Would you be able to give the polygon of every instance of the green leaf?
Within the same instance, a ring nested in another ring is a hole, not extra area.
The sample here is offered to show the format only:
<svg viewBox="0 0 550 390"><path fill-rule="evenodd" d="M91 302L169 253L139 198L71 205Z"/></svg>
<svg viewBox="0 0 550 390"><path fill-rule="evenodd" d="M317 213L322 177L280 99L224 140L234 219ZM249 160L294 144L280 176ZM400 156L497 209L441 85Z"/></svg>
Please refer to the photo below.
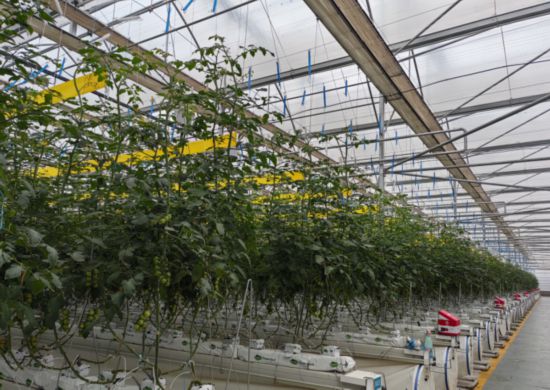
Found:
<svg viewBox="0 0 550 390"><path fill-rule="evenodd" d="M225 233L224 225L222 223L218 222L216 222L216 228L217 230L220 235L224 235Z"/></svg>
<svg viewBox="0 0 550 390"><path fill-rule="evenodd" d="M57 263L59 258L58 253L56 249L48 245L46 245L46 249L48 253L48 260L50 264L50 265L55 266Z"/></svg>
<svg viewBox="0 0 550 390"><path fill-rule="evenodd" d="M44 235L31 228L26 228L25 230L29 240L29 242L32 246L36 246L41 243L42 239L43 239Z"/></svg>
<svg viewBox="0 0 550 390"><path fill-rule="evenodd" d="M5 279L12 279L20 277L23 271L23 269L21 265L17 264L13 264L6 270L5 275Z"/></svg>
<svg viewBox="0 0 550 390"><path fill-rule="evenodd" d="M1 268L4 264L8 264L10 263L12 259L9 253L1 249L0 250L0 266Z"/></svg>
<svg viewBox="0 0 550 390"><path fill-rule="evenodd" d="M76 251L72 253L71 252L70 256L74 261L80 263L85 261L85 258L81 251Z"/></svg>

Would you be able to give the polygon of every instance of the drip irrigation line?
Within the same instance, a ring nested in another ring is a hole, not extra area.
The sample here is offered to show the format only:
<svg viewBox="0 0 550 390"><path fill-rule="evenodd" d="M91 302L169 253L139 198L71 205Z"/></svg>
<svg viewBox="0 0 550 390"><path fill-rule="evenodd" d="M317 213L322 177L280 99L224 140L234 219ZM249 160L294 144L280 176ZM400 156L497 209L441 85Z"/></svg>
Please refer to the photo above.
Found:
<svg viewBox="0 0 550 390"><path fill-rule="evenodd" d="M401 165L414 159L425 155L442 148L447 145L451 144L456 141L478 132L486 128L502 121L508 118L531 108L543 102L550 100L550 92L538 98L503 115L493 119L462 134L449 139L432 147L431 147L415 156L406 158L396 162L393 167Z"/></svg>
<svg viewBox="0 0 550 390"><path fill-rule="evenodd" d="M405 43L404 45L394 52L394 57L397 57L397 55L407 48L417 39L440 20L448 13L459 4L463 0L457 0L447 8L419 32Z"/></svg>
<svg viewBox="0 0 550 390"><path fill-rule="evenodd" d="M533 63L545 55L550 52L550 47L539 54L510 73L496 81L472 97L458 106L447 114L446 117L451 115L458 110L462 108L484 94L490 90L504 81L508 80L512 76L519 72L529 65Z"/></svg>

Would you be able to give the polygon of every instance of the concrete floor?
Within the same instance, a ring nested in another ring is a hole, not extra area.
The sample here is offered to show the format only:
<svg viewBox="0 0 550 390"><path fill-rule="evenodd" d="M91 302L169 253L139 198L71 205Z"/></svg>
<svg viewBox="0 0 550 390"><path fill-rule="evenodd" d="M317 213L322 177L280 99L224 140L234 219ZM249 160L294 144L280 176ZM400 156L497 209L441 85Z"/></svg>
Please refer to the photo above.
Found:
<svg viewBox="0 0 550 390"><path fill-rule="evenodd" d="M550 297L542 297L520 332L495 370L483 390L505 390L550 389Z"/></svg>

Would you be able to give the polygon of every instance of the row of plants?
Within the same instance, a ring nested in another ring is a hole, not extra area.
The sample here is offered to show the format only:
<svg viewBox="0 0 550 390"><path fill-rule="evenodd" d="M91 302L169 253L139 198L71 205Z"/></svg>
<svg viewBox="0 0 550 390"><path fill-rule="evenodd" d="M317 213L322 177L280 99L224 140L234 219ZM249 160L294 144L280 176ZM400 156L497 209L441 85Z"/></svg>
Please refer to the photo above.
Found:
<svg viewBox="0 0 550 390"><path fill-rule="evenodd" d="M153 115L142 108L148 105L141 87L129 81L134 74L164 70L148 57L139 57L118 48L106 53L92 45L79 53L83 61L75 70L75 76L92 73L106 79L111 98L99 100L83 95L57 106L47 95L45 103L37 103L36 92L23 86L0 92L0 186L3 211L0 235L0 351L5 358L11 357L12 328L24 330L23 345L37 352L36 338L59 325L67 331L73 326L86 338L94 326L129 320L130 306L143 310L136 323L139 330L151 324L161 330L177 326L183 312L197 315L206 308L215 311L240 300L248 280L253 281L255 302L271 312L283 306L294 315L297 336L313 318L329 318L336 307L366 301L374 317L389 307L396 307L411 294L428 299L467 291L476 296L537 287L535 276L476 247L458 227L425 218L406 204L405 199L367 192L364 183L351 178L354 169L316 162L311 155L313 148L302 149L305 161L296 161L289 152L299 137L271 136L268 150L261 127L282 117L278 112L260 112L270 98L254 98L236 86L243 77L241 63L247 57L266 53L262 48L248 47L231 54L220 37L213 37L211 46L199 49L195 59L170 63L180 72L199 71L210 90L194 91L172 72L155 104L161 108ZM3 0L0 9L0 46L11 43L27 29L26 18L33 16L49 18L38 3ZM10 82L30 79L42 89L49 78L31 75L45 60L57 64L60 59L42 58L30 46L14 55L1 56L0 75ZM205 153L183 153L193 140L214 140L213 148ZM150 150L151 157L142 162L121 161L120 156ZM304 180L284 179L289 171L302 171ZM57 335L52 348L63 349L67 339ZM54 176L43 175L43 167L56 168ZM226 145L215 141L224 135L230 139ZM148 369L160 372L155 358ZM262 113L253 117L248 110Z"/></svg>

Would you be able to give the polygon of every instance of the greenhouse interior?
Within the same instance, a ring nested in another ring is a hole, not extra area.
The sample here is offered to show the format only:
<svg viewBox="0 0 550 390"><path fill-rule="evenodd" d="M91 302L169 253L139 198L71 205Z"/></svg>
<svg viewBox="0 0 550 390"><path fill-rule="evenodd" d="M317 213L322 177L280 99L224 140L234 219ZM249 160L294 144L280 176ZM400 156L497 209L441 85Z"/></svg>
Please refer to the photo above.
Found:
<svg viewBox="0 0 550 390"><path fill-rule="evenodd" d="M523 0L0 0L0 389L83 390L304 390L499 390L548 388L550 353L550 263L550 135L543 136L550 117L550 1Z"/></svg>

